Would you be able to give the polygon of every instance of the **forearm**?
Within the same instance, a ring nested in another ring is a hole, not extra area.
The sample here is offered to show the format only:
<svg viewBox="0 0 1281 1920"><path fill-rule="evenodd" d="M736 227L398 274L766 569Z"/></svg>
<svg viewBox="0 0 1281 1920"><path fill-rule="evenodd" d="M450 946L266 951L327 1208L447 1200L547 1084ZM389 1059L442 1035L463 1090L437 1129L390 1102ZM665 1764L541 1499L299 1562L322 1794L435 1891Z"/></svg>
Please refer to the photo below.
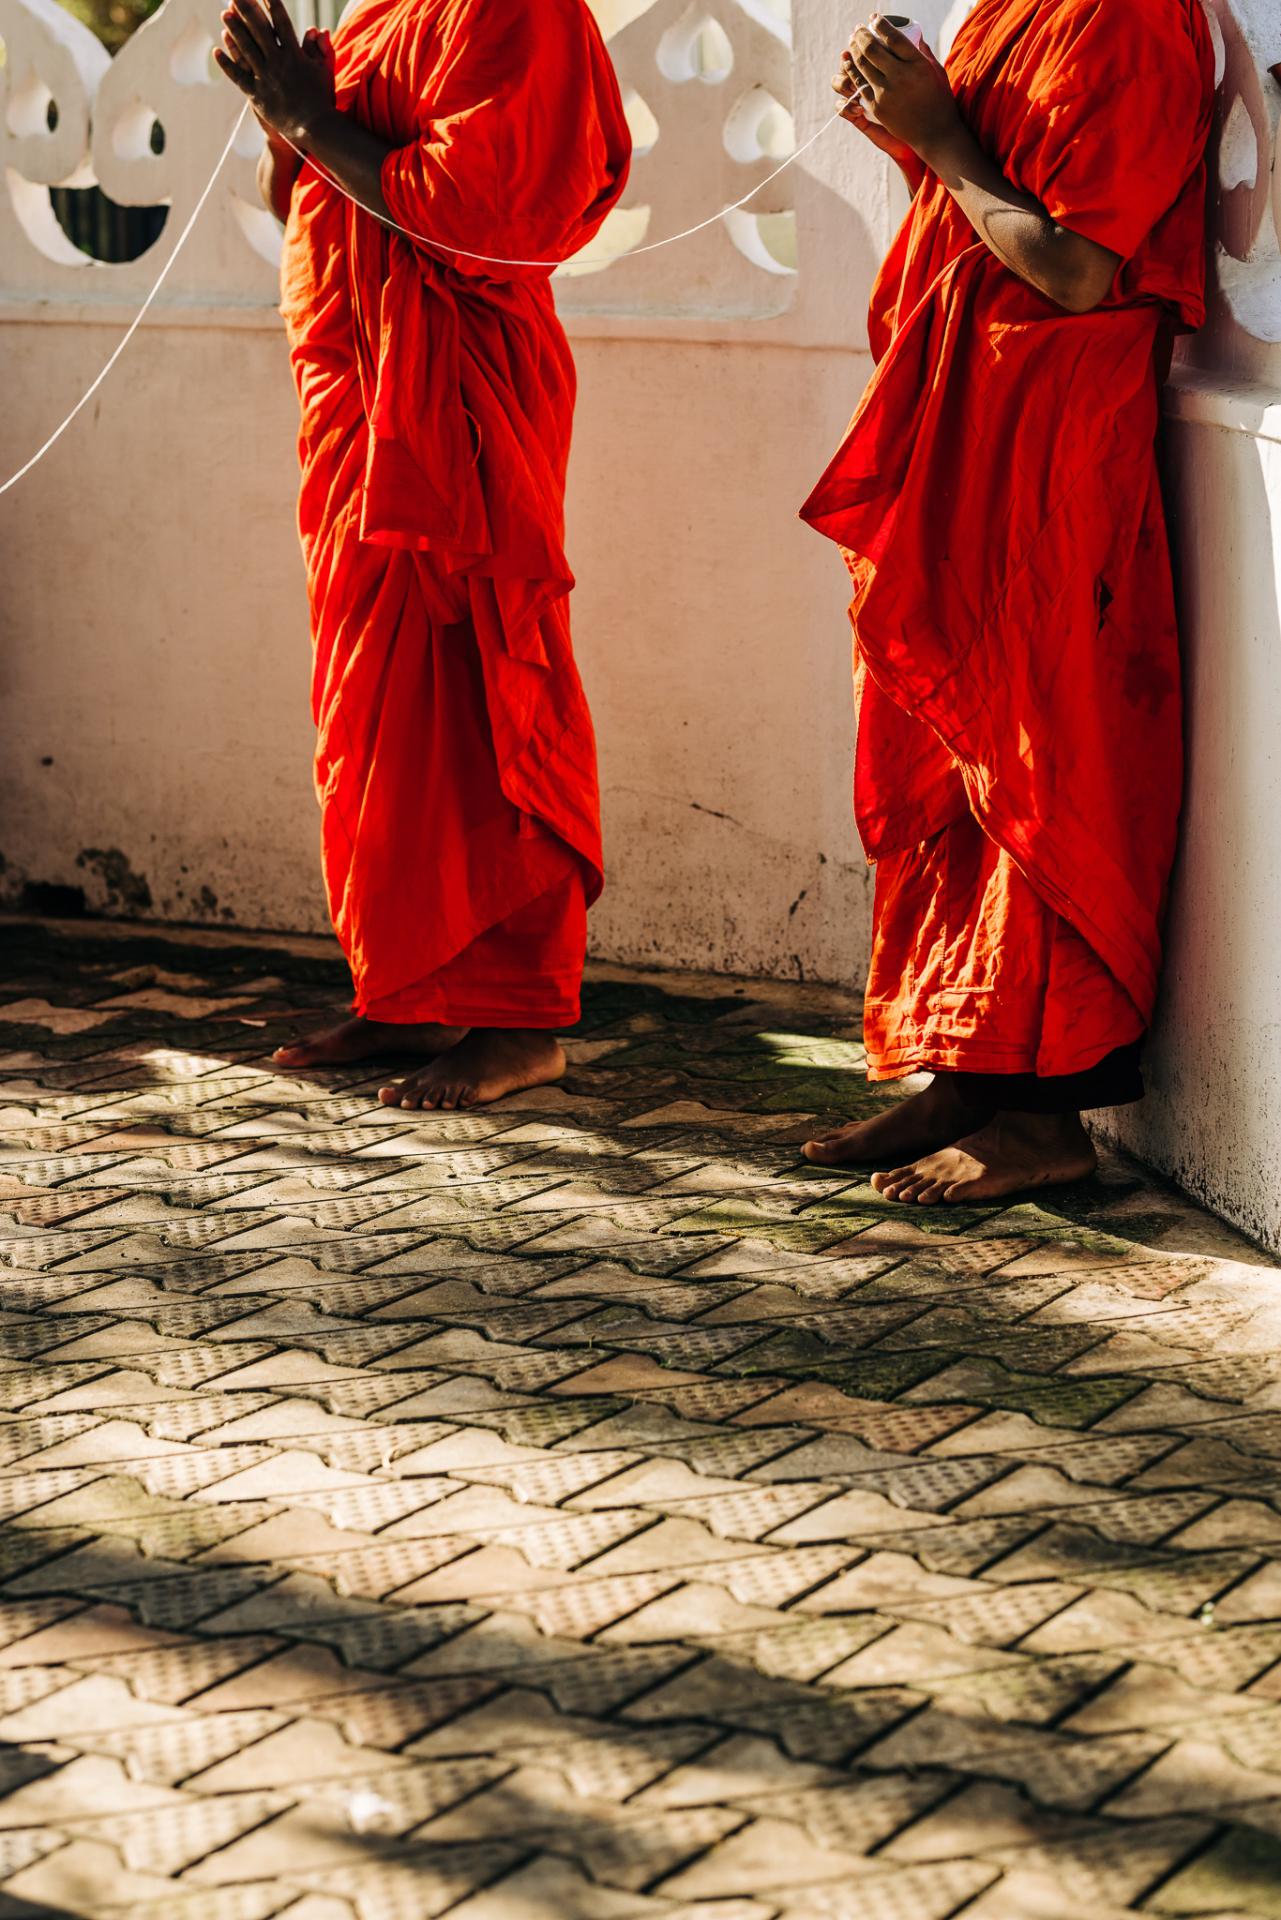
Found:
<svg viewBox="0 0 1281 1920"><path fill-rule="evenodd" d="M274 135L269 135L258 164L256 181L265 206L283 223L288 217L293 189L302 165L302 157Z"/></svg>
<svg viewBox="0 0 1281 1920"><path fill-rule="evenodd" d="M338 182L361 206L391 224L396 224L384 197L381 180L383 164L394 148L337 108L330 108L288 134L298 148L324 172Z"/></svg>
<svg viewBox="0 0 1281 1920"><path fill-rule="evenodd" d="M936 146L921 154L924 162L949 191L979 237L998 260L1023 281L1068 311L1089 311L1107 291L1117 259L1104 249L1057 225L1039 201L1015 188L980 146L963 122L958 121Z"/></svg>

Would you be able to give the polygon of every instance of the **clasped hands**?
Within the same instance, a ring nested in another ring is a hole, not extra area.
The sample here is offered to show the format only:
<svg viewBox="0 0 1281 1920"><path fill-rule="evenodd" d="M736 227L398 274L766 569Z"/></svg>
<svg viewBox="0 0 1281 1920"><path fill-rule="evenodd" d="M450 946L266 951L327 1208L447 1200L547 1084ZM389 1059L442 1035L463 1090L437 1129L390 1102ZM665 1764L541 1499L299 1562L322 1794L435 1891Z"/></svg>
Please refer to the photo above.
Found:
<svg viewBox="0 0 1281 1920"><path fill-rule="evenodd" d="M312 28L299 40L283 0L231 0L222 17L222 44L213 55L220 70L248 97L262 126L273 143L301 145L317 119L332 111L334 104L334 81L321 36Z"/></svg>
<svg viewBox="0 0 1281 1920"><path fill-rule="evenodd" d="M929 154L942 147L962 123L944 68L927 46L920 49L883 15L876 13L853 34L842 56L841 71L832 78L833 89L848 103L842 114L880 148L900 162L914 156L929 165Z"/></svg>

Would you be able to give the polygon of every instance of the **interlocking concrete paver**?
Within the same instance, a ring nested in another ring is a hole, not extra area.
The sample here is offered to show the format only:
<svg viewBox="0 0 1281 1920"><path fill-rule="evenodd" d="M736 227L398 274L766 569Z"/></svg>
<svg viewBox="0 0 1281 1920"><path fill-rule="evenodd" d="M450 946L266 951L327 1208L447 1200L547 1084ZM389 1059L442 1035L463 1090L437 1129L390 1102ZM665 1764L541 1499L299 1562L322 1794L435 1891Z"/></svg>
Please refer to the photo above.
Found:
<svg viewBox="0 0 1281 1920"><path fill-rule="evenodd" d="M326 945L11 921L0 975L0 1362L0 1911L117 1920L535 1920L1061 1920L1281 1914L1281 1266L1115 1157L1082 1189L963 1214L907 1216L852 1173L823 1175L796 1156L812 1118L898 1096L865 1089L848 1000L816 990L602 973L589 987L566 1082L483 1112L409 1116L377 1105L380 1068L280 1077L267 1057L296 1014L341 1001L345 983Z"/></svg>
<svg viewBox="0 0 1281 1920"><path fill-rule="evenodd" d="M1149 1909L1155 1913L1184 1916L1211 1914L1230 1920L1237 1913L1263 1916L1275 1920L1281 1915L1281 1841L1247 1829L1230 1830L1209 1849L1168 1880L1149 1898Z"/></svg>
<svg viewBox="0 0 1281 1920"><path fill-rule="evenodd" d="M168 1920L170 1914L184 1920L267 1920L282 1909L278 1892L270 1888L240 1888L234 1905L209 1906L207 1894L189 1893L180 1883L150 1872L136 1872L126 1867L117 1849L106 1842L58 1835L39 1862L7 1872L5 1892L16 1902L11 1911L26 1920L44 1920L49 1914L101 1914L113 1920L139 1915L145 1920Z"/></svg>

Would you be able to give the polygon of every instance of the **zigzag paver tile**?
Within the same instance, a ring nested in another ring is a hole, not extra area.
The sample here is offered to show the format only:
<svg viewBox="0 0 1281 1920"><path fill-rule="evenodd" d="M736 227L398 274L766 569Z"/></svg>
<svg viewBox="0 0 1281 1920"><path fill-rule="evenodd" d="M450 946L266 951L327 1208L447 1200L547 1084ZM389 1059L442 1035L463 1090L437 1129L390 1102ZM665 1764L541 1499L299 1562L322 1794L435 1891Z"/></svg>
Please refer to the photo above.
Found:
<svg viewBox="0 0 1281 1920"><path fill-rule="evenodd" d="M377 1105L378 1071L278 1077L266 1057L297 1015L341 1002L346 986L328 945L11 922L3 937L0 1079L0 1911L117 1920L524 1920L546 1911L599 1920L1035 1920L1281 1912L1281 1431L1275 1351L1281 1265L1115 1157L1086 1188L942 1218L899 1213L853 1172L824 1176L795 1153L815 1109L869 1111L896 1092L865 1087L849 999L815 990L610 975L590 984L567 1083L483 1112L409 1116Z"/></svg>

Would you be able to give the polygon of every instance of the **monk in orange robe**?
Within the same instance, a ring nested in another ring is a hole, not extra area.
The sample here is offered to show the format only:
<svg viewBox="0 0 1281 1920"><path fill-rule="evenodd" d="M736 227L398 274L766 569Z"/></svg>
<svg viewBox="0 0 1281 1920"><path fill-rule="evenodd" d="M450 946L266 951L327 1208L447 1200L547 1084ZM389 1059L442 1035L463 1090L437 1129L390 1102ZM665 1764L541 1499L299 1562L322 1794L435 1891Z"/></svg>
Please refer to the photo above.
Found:
<svg viewBox="0 0 1281 1920"><path fill-rule="evenodd" d="M881 15L854 35L835 83L853 123L900 163L914 200L875 285L869 329L876 367L850 429L802 515L841 546L852 578L857 700L856 817L876 873L873 952L864 1013L870 1078L933 1072L927 1090L807 1146L816 1163L878 1165L874 1185L900 1202L977 1202L1086 1175L1096 1163L1080 1112L1141 1098L1138 1051L1152 1014L1180 797L1181 727L1177 633L1154 444L1171 334L1203 319L1204 154L1213 92L1212 49L1199 0L977 0L944 67Z"/></svg>
<svg viewBox="0 0 1281 1920"><path fill-rule="evenodd" d="M250 99L269 136L259 178L266 202L286 221L282 304L302 413L300 525L311 601L323 867L330 910L356 986L353 1019L274 1056L283 1066L314 1066L400 1052L428 1063L382 1091L384 1101L409 1108L469 1106L560 1077L565 1062L555 1031L577 1020L587 911L602 882L594 735L570 645L562 510L576 376L549 287L551 267L588 244L624 188L631 148L615 73L584 0L361 0L334 35L296 38L282 1L232 0L218 63Z"/></svg>

